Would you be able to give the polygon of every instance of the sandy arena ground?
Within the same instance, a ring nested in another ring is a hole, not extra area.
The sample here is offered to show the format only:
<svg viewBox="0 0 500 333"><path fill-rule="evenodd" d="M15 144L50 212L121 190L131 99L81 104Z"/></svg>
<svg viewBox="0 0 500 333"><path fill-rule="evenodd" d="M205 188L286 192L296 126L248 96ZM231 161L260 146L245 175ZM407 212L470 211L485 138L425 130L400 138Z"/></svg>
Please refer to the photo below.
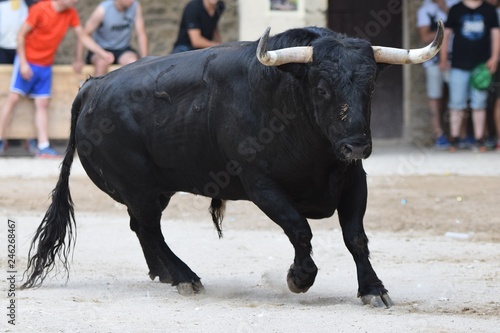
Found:
<svg viewBox="0 0 500 333"><path fill-rule="evenodd" d="M208 199L177 193L163 216L163 229L168 244L202 279L207 294L183 298L173 287L148 279L147 267L135 234L129 230L126 209L103 194L89 181L78 161L74 164L71 188L76 210L78 237L69 281L65 284L64 276L55 277L37 289L16 291L16 327L7 324L7 282L2 278L2 313L0 326L7 332L345 332L500 332L500 208L498 201L500 182L500 153L446 152L376 142L374 153L365 163L369 184L369 203L364 226L369 237L372 263L396 305L389 309L364 307L356 297L357 283L354 263L343 243L337 217L310 222L314 233L314 259L320 269L315 284L306 294L295 295L287 290L285 276L293 258L292 247L281 230L249 202L229 202L224 222L224 238L219 241L207 211ZM7 219L16 220L18 284L26 264L29 242L48 205L48 195L56 183L60 161L19 158L1 158L0 163L0 229L1 269L7 276Z"/></svg>

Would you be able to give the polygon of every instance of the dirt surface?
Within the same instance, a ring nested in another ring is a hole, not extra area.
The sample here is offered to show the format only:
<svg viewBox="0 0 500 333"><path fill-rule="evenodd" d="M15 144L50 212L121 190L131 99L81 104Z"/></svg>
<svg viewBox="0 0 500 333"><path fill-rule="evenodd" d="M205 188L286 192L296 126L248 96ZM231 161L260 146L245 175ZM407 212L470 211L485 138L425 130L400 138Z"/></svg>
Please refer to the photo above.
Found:
<svg viewBox="0 0 500 333"><path fill-rule="evenodd" d="M314 259L320 269L315 284L306 294L297 295L288 291L285 279L287 270L293 259L293 249L282 231L252 204L245 202L229 202L224 222L224 238L219 240L209 217L207 199L186 194L177 194L165 212L162 226L168 244L202 279L207 294L183 298L172 286L149 280L147 267L135 234L129 230L126 209L98 190L88 179L77 160L70 184L76 211L78 234L70 279L66 285L64 275L56 276L38 289L16 291L16 327L8 325L5 314L0 325L9 332L348 332L498 332L500 325L500 207L498 203L498 190L500 186L500 154L465 152L452 154L407 147L381 146L365 163L369 186L369 203L365 220L365 228L369 237L372 263L396 305L390 309L372 308L362 305L356 297L357 283L354 263L343 243L337 217L310 221L313 231ZM56 183L59 161L44 161L26 158L0 158L0 206L2 254L0 264L2 271L7 272L7 218L17 222L17 269L20 274L25 268L29 243L49 202L48 195ZM5 313L8 300L4 298L2 307ZM8 287L4 282L2 291L6 296Z"/></svg>

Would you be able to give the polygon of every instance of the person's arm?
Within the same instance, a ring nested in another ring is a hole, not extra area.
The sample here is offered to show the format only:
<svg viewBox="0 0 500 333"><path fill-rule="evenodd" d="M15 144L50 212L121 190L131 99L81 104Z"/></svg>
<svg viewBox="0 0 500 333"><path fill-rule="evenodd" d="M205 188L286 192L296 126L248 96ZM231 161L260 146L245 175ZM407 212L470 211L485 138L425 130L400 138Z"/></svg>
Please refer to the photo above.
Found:
<svg viewBox="0 0 500 333"><path fill-rule="evenodd" d="M209 40L202 36L201 31L200 29L188 29L188 34L191 44L193 47L198 49L205 48L217 45L219 44L218 42Z"/></svg>
<svg viewBox="0 0 500 333"><path fill-rule="evenodd" d="M446 28L445 27L443 40L440 51L439 56L440 59L439 66L441 70L446 70L450 68L448 57L449 41L450 37L452 34L452 29L450 28Z"/></svg>
<svg viewBox="0 0 500 333"><path fill-rule="evenodd" d="M106 51L97 44L84 30L81 26L77 26L73 29L79 41L88 49L97 55L105 60L110 64L114 62L114 55L110 52Z"/></svg>
<svg viewBox="0 0 500 333"><path fill-rule="evenodd" d="M418 30L419 38L422 43L426 45L430 44L434 39L436 34L436 32L431 30L430 26L421 26L423 27L419 27Z"/></svg>
<svg viewBox="0 0 500 333"><path fill-rule="evenodd" d="M142 11L142 9L139 3L137 3L137 9L135 21L135 30L137 38L139 51L141 57L144 57L148 55L148 40L147 35L145 30L145 26Z"/></svg>
<svg viewBox="0 0 500 333"><path fill-rule="evenodd" d="M497 69L500 50L500 28L493 28L491 31L491 56L486 63L486 64L489 69L491 73L495 73Z"/></svg>
<svg viewBox="0 0 500 333"><path fill-rule="evenodd" d="M105 12L103 7L99 5L93 12L85 24L83 30L87 35L91 36L93 33L99 26L103 22L104 12ZM75 60L73 66L76 72L80 72L84 65L84 46L79 38L76 43Z"/></svg>
<svg viewBox="0 0 500 333"><path fill-rule="evenodd" d="M449 7L447 5L445 0L436 0L435 2L443 12L448 13L449 9Z"/></svg>
<svg viewBox="0 0 500 333"><path fill-rule="evenodd" d="M214 40L215 42L220 44L222 42L221 37L221 35L217 26L216 29L214 31L214 36L213 34Z"/></svg>
<svg viewBox="0 0 500 333"><path fill-rule="evenodd" d="M431 16L429 12L428 13L429 8L423 4L418 10L416 14L416 25L419 38L420 42L424 45L427 45L432 42L435 36L436 32L431 30L432 22Z"/></svg>
<svg viewBox="0 0 500 333"><path fill-rule="evenodd" d="M27 60L25 50L25 38L28 33L34 28L25 22L24 22L18 31L17 38L17 55L19 60L20 68L20 72L22 77L27 80L30 80L33 75L31 68Z"/></svg>

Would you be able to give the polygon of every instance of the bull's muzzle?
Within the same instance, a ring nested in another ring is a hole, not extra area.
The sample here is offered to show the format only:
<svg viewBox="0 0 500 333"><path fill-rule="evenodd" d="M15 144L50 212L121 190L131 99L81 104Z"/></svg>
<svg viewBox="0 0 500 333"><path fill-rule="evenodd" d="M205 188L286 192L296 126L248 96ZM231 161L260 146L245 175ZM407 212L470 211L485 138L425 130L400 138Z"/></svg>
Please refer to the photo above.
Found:
<svg viewBox="0 0 500 333"><path fill-rule="evenodd" d="M372 151L372 144L356 145L348 144L344 144L344 145L341 149L344 156L346 160L352 160L365 159L369 157Z"/></svg>

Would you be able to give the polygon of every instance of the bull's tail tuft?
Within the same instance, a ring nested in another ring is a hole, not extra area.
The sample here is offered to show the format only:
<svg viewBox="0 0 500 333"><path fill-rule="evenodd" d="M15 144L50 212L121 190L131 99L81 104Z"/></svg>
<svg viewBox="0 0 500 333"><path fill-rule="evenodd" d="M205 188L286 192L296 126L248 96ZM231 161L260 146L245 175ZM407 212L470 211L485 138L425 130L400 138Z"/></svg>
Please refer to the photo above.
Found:
<svg viewBox="0 0 500 333"><path fill-rule="evenodd" d="M67 154L63 162L61 174L56 187L52 192L52 201L41 223L38 228L31 244L28 256L28 265L25 273L27 276L26 282L21 286L22 289L35 287L41 285L48 274L55 268L56 256L60 259L67 274L69 274L69 265L68 260L71 249L74 245L76 238L76 229L73 204L69 190L68 181L72 156Z"/></svg>
<svg viewBox="0 0 500 333"><path fill-rule="evenodd" d="M69 178L75 152L75 129L81 102L79 94L72 105L71 130L65 155L61 165L61 170L57 184L52 193L52 201L41 223L38 228L31 244L28 256L28 265L23 277L26 276L26 280L21 287L22 289L36 287L41 285L49 273L54 269L56 262L56 257L61 261L66 272L67 277L69 277L69 256L76 240L76 225L74 215L74 209L69 187Z"/></svg>
<svg viewBox="0 0 500 333"><path fill-rule="evenodd" d="M222 227L222 223L224 215L226 205L226 201L225 200L213 198L211 201L211 204L209 210L211 214L213 222L218 233L219 238L223 238Z"/></svg>

